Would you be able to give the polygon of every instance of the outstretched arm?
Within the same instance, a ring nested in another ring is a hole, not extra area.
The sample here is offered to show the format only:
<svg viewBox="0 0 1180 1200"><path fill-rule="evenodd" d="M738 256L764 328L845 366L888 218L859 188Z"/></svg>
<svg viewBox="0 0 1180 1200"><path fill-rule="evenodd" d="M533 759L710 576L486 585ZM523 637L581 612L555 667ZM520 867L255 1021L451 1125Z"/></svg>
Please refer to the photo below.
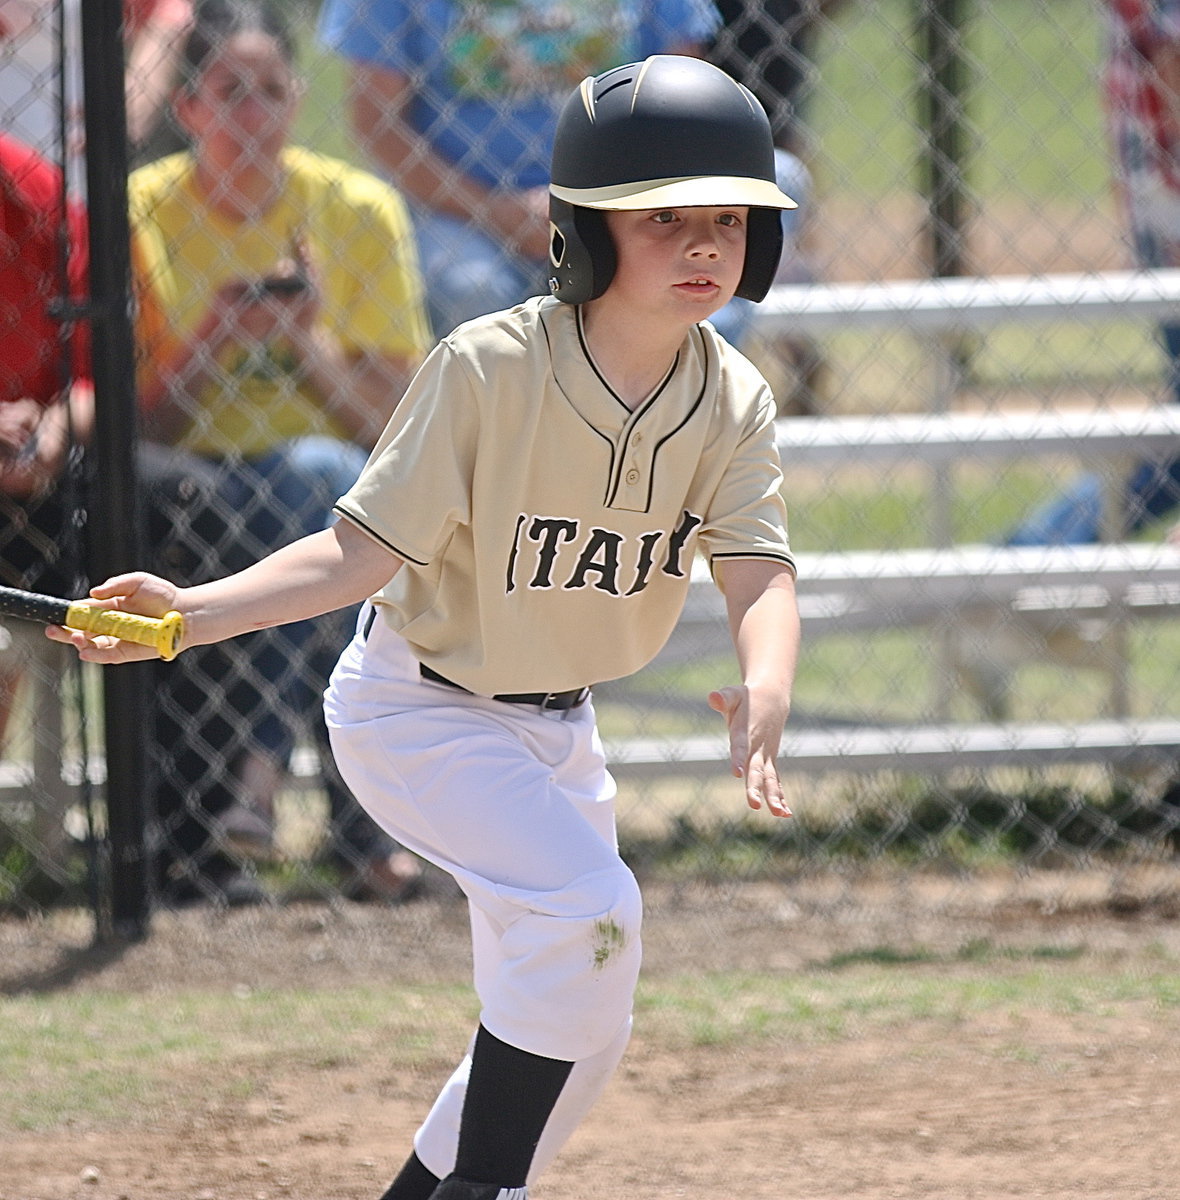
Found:
<svg viewBox="0 0 1180 1200"><path fill-rule="evenodd" d="M772 815L786 817L792 814L784 798L775 760L788 714L801 634L792 571L768 560L735 560L716 563L716 579L725 597L731 633L741 671L742 685L721 688L709 695L710 706L725 716L729 730L733 774L744 779L747 802L753 810L766 806Z"/></svg>
<svg viewBox="0 0 1180 1200"><path fill-rule="evenodd" d="M401 560L346 519L288 545L234 575L189 588L180 588L159 577L141 572L116 576L91 590L91 597L107 607L156 617L177 609L185 620L185 637L180 649L217 642L249 632L304 619L361 602L378 592L400 568ZM83 660L110 664L156 657L154 650L107 636L95 636L53 625L46 630L50 639L73 645Z"/></svg>

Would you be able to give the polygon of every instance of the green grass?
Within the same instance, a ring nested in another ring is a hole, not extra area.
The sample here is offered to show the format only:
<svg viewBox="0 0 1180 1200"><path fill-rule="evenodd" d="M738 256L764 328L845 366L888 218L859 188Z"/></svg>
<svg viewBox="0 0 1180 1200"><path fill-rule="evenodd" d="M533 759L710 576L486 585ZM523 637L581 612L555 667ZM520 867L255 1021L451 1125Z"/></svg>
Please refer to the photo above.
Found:
<svg viewBox="0 0 1180 1200"><path fill-rule="evenodd" d="M1064 0L1029 5L1024 0L998 0L968 7L971 14L964 38L970 76L965 105L972 147L968 170L969 185L984 198L1016 193L1060 198L1065 188L1071 200L1105 199L1109 178L1097 83L1100 49L1098 8L1087 0ZM845 5L836 17L835 28L823 37L817 56L818 82L810 119L816 133L818 179L824 189L849 189L873 196L919 185L918 43L914 31L914 8L908 0L884 0L872 5Z"/></svg>
<svg viewBox="0 0 1180 1200"><path fill-rule="evenodd" d="M1081 955L1024 954L981 953L975 948L971 960L919 952L902 956L866 954L794 976L769 973L711 974L667 980L640 989L636 1023L642 1030L658 1019L659 1036L674 1046L756 1047L784 1040L801 1045L851 1040L918 1023L929 1026L934 1039L970 1019L1026 1019L1032 1011L1053 1016L1097 1018L1114 1031L1121 1008L1143 1004L1162 1012L1180 1008L1180 986L1171 972L1108 972L1077 964ZM971 962L971 970L957 970L963 961ZM982 963L991 969L985 973L977 969Z"/></svg>
<svg viewBox="0 0 1180 1200"><path fill-rule="evenodd" d="M932 628L900 629L807 638L804 643L795 692L796 711L839 715L854 721L914 721L929 718L942 666ZM931 477L918 467L878 474L859 468L828 473L821 478L792 476L788 465L787 495L791 516L792 546L801 554L828 551L886 550L930 545ZM670 668L647 668L638 679L635 701L627 703L616 688L597 705L606 736L684 734L716 727L703 699L712 687L735 681L736 668L722 629L718 627L718 655ZM962 465L954 473L952 524L955 539L963 543L994 542L1077 469L1069 463L1022 462L1008 467ZM1065 666L1030 655L1013 678L1014 718L1042 720L1086 720L1104 713L1110 699L1110 676L1103 670ZM1134 625L1130 635L1131 709L1135 715L1155 716L1172 711L1178 688L1180 622L1154 618ZM978 720L980 712L967 697L955 698L953 716ZM1142 540L1159 540L1163 529L1158 526L1143 532Z"/></svg>
<svg viewBox="0 0 1180 1200"><path fill-rule="evenodd" d="M389 1073L443 1072L469 1029L477 1007L467 987L365 986L321 990L187 991L151 996L94 991L19 997L0 1002L5 1038L6 1086L0 1096L0 1131L135 1127L150 1123L164 1112L200 1111L265 1094L272 1080L288 1074L327 1072L370 1058L376 1044ZM1006 1020L1041 1013L1117 1032L1121 1014L1134 1007L1141 1019L1168 1018L1180 1005L1180 982L1168 961L1112 970L1079 947L1006 950L973 941L955 953L862 951L795 973L736 971L677 975L644 980L638 992L637 1035L663 1049L714 1047L755 1051L789 1041L793 1046L846 1041L920 1023L936 1038L968 1019Z"/></svg>
<svg viewBox="0 0 1180 1200"><path fill-rule="evenodd" d="M838 717L853 722L918 722L929 720L943 669L935 633L926 627L812 637L804 642L794 692L794 708L800 714ZM631 701L617 689L596 705L605 737L652 736L721 731L704 700L710 689L737 681L731 653L722 653L689 665L645 670ZM1080 721L1095 719L1109 711L1111 678L1107 670L1061 664L1032 656L1016 664L1012 682L1013 720ZM1150 620L1135 626L1130 633L1131 690L1131 715L1153 717L1173 712L1180 668L1180 621ZM978 707L961 692L953 699L951 717L967 720L982 720Z"/></svg>
<svg viewBox="0 0 1180 1200"><path fill-rule="evenodd" d="M13 1085L0 1092L0 1129L47 1129L83 1115L91 1122L115 1125L123 1117L144 1119L189 1079L201 1078L206 1104L241 1095L242 1080L263 1078L281 1064L314 1071L364 1060L376 1044L392 1047L400 1065L407 1068L449 1060L456 1044L455 1030L469 1028L477 1008L468 990L458 985L387 989L359 986L322 993L292 990L176 993L150 996L88 992L0 1001L0 1018L4 1022L6 1076Z"/></svg>
<svg viewBox="0 0 1180 1200"><path fill-rule="evenodd" d="M325 51L313 38L314 28L309 19L305 25L300 54L301 68L306 78L308 87L297 122L293 140L329 155L361 165L367 165L353 137L345 94L345 67L340 57Z"/></svg>

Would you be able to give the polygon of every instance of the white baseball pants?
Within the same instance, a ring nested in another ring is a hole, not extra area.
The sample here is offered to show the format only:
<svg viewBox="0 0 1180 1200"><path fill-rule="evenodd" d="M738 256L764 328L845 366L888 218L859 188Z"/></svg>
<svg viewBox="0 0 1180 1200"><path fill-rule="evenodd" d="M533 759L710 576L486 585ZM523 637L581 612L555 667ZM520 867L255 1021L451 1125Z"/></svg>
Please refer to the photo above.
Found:
<svg viewBox="0 0 1180 1200"><path fill-rule="evenodd" d="M366 605L353 641L341 657L325 697L326 717L340 770L362 806L397 841L453 875L470 901L475 982L484 1028L505 1042L538 1055L576 1062L535 1157L534 1174L554 1155L605 1086L626 1045L640 958L641 899L634 876L618 856L614 823L614 783L607 771L591 703L563 712L500 702L423 680L405 642L378 617L365 638ZM467 1067L465 1059L440 1096L414 1142L421 1160L434 1174L447 1175L453 1166Z"/></svg>

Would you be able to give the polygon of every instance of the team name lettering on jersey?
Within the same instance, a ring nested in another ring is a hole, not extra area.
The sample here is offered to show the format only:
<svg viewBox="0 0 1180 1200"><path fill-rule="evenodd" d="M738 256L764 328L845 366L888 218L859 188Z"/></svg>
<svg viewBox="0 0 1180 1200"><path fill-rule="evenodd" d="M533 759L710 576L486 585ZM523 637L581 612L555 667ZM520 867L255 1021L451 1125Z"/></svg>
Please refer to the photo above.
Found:
<svg viewBox="0 0 1180 1200"><path fill-rule="evenodd" d="M635 595L645 589L658 562L661 574L682 578L688 570L686 548L691 534L702 522L702 518L686 510L674 531L654 530L634 537L566 517L553 517L523 514L517 518L514 537L507 564L506 589L511 594L520 583L531 589L576 589L591 587L615 596Z"/></svg>

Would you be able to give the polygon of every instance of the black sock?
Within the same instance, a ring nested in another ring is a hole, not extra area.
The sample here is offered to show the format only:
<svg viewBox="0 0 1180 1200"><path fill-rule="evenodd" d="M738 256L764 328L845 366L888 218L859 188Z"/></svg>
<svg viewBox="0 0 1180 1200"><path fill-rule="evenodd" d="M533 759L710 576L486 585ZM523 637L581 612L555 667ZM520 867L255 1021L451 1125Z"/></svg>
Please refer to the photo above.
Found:
<svg viewBox="0 0 1180 1200"><path fill-rule="evenodd" d="M429 1200L439 1181L421 1162L415 1152L411 1153L398 1175L380 1200Z"/></svg>
<svg viewBox="0 0 1180 1200"><path fill-rule="evenodd" d="M541 1134L574 1063L542 1057L508 1045L480 1026L477 1033L461 1121L455 1175L461 1179L510 1187L523 1187Z"/></svg>

